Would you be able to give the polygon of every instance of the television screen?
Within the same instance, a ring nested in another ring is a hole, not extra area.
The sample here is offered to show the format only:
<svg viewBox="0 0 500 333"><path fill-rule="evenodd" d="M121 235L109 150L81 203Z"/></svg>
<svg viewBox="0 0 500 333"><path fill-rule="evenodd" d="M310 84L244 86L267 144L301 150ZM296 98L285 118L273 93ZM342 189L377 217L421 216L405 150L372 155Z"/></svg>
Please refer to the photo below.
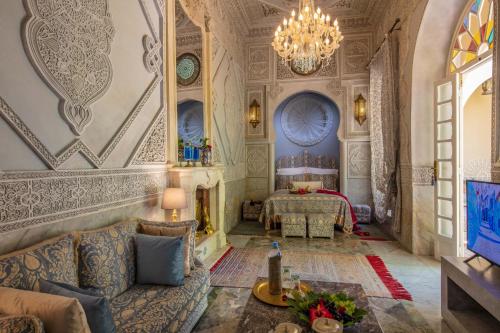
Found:
<svg viewBox="0 0 500 333"><path fill-rule="evenodd" d="M471 251L481 256L498 265L500 264L500 184L474 181L467 181L466 185L467 195L467 248Z"/></svg>

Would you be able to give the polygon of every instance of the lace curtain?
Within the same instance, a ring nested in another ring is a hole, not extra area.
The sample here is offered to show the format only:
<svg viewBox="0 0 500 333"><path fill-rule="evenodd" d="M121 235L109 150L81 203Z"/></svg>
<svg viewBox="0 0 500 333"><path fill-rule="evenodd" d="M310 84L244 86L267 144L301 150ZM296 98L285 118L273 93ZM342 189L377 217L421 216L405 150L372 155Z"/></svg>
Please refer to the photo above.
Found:
<svg viewBox="0 0 500 333"><path fill-rule="evenodd" d="M370 64L370 105L371 119L370 123L371 139L371 173L372 191L376 218L380 223L393 222L393 228L396 232L400 232L400 198L399 191L400 187L399 153L399 115L397 97L397 59L395 51L397 45L389 35Z"/></svg>

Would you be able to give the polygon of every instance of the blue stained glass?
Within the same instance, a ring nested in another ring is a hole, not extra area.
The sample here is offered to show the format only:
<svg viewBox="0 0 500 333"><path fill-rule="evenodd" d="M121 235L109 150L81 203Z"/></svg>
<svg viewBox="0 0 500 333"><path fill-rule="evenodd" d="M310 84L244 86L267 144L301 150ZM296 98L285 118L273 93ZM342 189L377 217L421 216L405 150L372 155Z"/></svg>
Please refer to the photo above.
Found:
<svg viewBox="0 0 500 333"><path fill-rule="evenodd" d="M464 20L464 25L467 29L469 26L469 15L465 15Z"/></svg>
<svg viewBox="0 0 500 333"><path fill-rule="evenodd" d="M471 10L469 11L476 13L477 13L479 7L481 2L483 1L481 0L476 0L476 2L471 6Z"/></svg>
<svg viewBox="0 0 500 333"><path fill-rule="evenodd" d="M493 42L494 38L494 30L492 30L488 38L488 43L491 44Z"/></svg>

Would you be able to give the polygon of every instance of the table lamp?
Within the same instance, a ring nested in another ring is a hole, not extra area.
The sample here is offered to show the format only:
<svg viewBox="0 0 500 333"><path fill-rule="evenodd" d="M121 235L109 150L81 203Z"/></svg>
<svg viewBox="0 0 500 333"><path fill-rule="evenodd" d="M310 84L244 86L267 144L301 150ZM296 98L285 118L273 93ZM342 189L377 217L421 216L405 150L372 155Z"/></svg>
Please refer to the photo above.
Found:
<svg viewBox="0 0 500 333"><path fill-rule="evenodd" d="M162 208L166 210L168 209L172 209L172 221L177 222L177 209L187 208L186 194L183 188L166 188L163 195Z"/></svg>

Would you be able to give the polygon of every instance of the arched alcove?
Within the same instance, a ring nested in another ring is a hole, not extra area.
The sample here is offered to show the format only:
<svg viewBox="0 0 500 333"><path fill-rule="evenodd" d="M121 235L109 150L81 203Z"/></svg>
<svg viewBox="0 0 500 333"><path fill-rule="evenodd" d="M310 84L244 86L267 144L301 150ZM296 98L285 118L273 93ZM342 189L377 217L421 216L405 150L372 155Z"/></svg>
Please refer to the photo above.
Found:
<svg viewBox="0 0 500 333"><path fill-rule="evenodd" d="M189 143L198 144L200 139L204 137L204 124L203 103L199 101L195 100L186 100L178 104L177 110L178 116L178 133L179 139L182 139L184 143Z"/></svg>
<svg viewBox="0 0 500 333"><path fill-rule="evenodd" d="M322 156L329 160L334 160L336 168L340 168L340 141L338 136L338 132L341 122L340 112L335 102L321 94L315 92L303 91L292 95L288 97L279 104L274 113L273 118L275 160L285 157L292 156L297 156L306 151L313 156Z"/></svg>

